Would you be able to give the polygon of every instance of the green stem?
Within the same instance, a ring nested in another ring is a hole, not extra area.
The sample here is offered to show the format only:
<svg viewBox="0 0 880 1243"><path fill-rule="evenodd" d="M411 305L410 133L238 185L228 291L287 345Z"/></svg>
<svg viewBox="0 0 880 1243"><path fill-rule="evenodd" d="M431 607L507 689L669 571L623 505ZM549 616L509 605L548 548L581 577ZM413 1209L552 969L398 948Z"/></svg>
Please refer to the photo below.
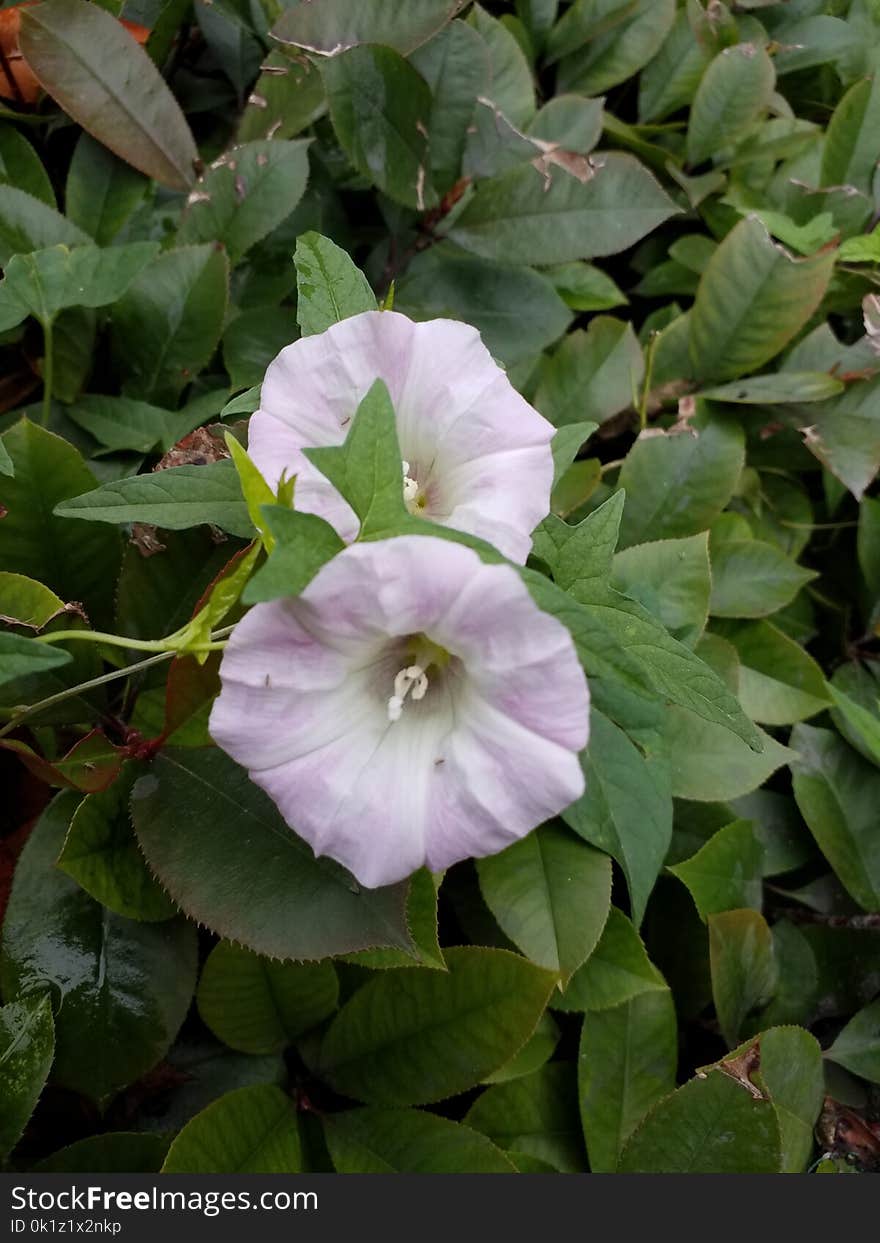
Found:
<svg viewBox="0 0 880 1243"><path fill-rule="evenodd" d="M54 367L53 319L47 319L42 323L44 338L44 352L42 372L43 386L41 425L48 428L51 413Z"/></svg>
<svg viewBox="0 0 880 1243"><path fill-rule="evenodd" d="M169 653L170 655L209 651L223 650L225 643L214 641L226 637L234 627L230 626L212 633L208 642L201 644L192 644L183 649L174 644L169 647L169 642L174 636L156 640L140 640L108 633L84 630L64 630L36 636L37 641L49 644L68 641L87 641L134 650Z"/></svg>
<svg viewBox="0 0 880 1243"><path fill-rule="evenodd" d="M0 739L18 728L22 723L55 704L133 673L141 671L172 658L176 653L172 651L165 651L138 662L112 671L54 694L26 708L15 716L4 726L0 730Z"/></svg>
<svg viewBox="0 0 880 1243"><path fill-rule="evenodd" d="M639 416L640 430L644 431L647 426L648 402L650 397L656 348L659 341L660 332L651 332L646 353L646 366L643 390L638 412Z"/></svg>

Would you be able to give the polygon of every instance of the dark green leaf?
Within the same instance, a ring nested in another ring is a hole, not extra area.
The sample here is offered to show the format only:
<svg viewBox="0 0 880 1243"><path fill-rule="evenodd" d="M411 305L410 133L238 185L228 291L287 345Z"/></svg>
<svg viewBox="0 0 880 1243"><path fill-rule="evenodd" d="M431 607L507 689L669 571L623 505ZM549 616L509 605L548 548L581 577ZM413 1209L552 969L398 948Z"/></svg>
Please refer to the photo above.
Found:
<svg viewBox="0 0 880 1243"><path fill-rule="evenodd" d="M426 1104L469 1089L505 1063L531 1036L553 987L553 975L506 951L471 947L446 950L448 973L418 967L404 972L383 973L363 986L332 1021L319 1052L318 1067L322 1076L345 1095L371 1103L391 1105Z"/></svg>
<svg viewBox="0 0 880 1243"><path fill-rule="evenodd" d="M314 232L307 232L298 237L294 259L297 276L297 318L304 336L322 332L339 321L362 312L378 309L376 299L366 279L353 262L348 254L329 239Z"/></svg>
<svg viewBox="0 0 880 1243"><path fill-rule="evenodd" d="M310 848L283 822L273 803L231 759L217 749L195 750L169 748L157 757L150 772L133 789L131 810L138 839L151 869L181 908L214 931L263 954L279 958L313 959L379 945L411 949L404 915L406 887L402 885L376 890L360 889L342 868L329 860L316 860Z"/></svg>
<svg viewBox="0 0 880 1243"><path fill-rule="evenodd" d="M145 522L172 530L179 530L210 523L232 534L248 538L254 534L236 471L230 461L223 460L201 466L179 466L106 484L99 488L56 505L56 516L103 523L122 523Z"/></svg>
<svg viewBox="0 0 880 1243"><path fill-rule="evenodd" d="M272 33L278 40L327 56L333 56L357 44L369 42L387 45L407 54L437 34L464 5L465 0L405 0L391 11L382 0L326 0L317 8L307 0L294 0Z"/></svg>
<svg viewBox="0 0 880 1243"><path fill-rule="evenodd" d="M0 1089L3 1101L3 1112L0 1118L0 1158L5 1158L16 1145L36 1105L52 1065L54 1050L54 1031L49 992L40 991L0 1007Z"/></svg>
<svg viewBox="0 0 880 1243"><path fill-rule="evenodd" d="M45 89L86 130L138 170L173 189L186 190L195 178L194 166L199 154L181 110L155 66L128 31L100 7L80 0L44 0L39 6L22 13L20 43L24 55Z"/></svg>
<svg viewBox="0 0 880 1243"><path fill-rule="evenodd" d="M515 1173L514 1167L501 1150L488 1139L468 1126L418 1110L368 1108L336 1113L325 1116L324 1125L329 1150L338 1174L396 1173L439 1174L447 1173L488 1174Z"/></svg>
<svg viewBox="0 0 880 1243"><path fill-rule="evenodd" d="M334 127L342 145L353 164L391 198L421 212L435 205L438 200L431 180L427 136L431 110L431 94L423 78L392 48L370 44L353 47L334 56L322 64L322 71Z"/></svg>
<svg viewBox="0 0 880 1243"><path fill-rule="evenodd" d="M198 988L197 999L200 1016L217 1038L238 1051L253 1054L279 1052L335 1011L338 999L338 983L332 963L285 963L263 957L229 941L221 941L211 952L204 966Z"/></svg>
<svg viewBox="0 0 880 1243"><path fill-rule="evenodd" d="M84 131L78 141L69 167L65 190L65 207L68 218L86 232L99 246L107 246L112 242L144 198L148 183L145 177L116 156Z"/></svg>
<svg viewBox="0 0 880 1243"><path fill-rule="evenodd" d="M12 1002L43 989L50 989L55 1009L56 1049L52 1080L100 1102L153 1067L165 1055L189 1007L195 981L196 941L194 928L180 919L153 924L130 921L107 911L54 866L80 795L64 791L52 802L29 839L19 861L3 928L3 947L0 972L5 997Z"/></svg>
<svg viewBox="0 0 880 1243"><path fill-rule="evenodd" d="M565 1011L596 1011L616 1008L644 993L664 990L666 986L662 976L650 961L638 933L629 919L615 907L611 907L601 938L589 958L573 975L561 997L551 999L553 1007Z"/></svg>
<svg viewBox="0 0 880 1243"><path fill-rule="evenodd" d="M722 828L694 855L669 869L688 887L702 919L719 912L749 907L760 909L762 898L762 879L763 849L749 820L738 820Z"/></svg>
<svg viewBox="0 0 880 1243"><path fill-rule="evenodd" d="M557 167L546 177L529 164L482 182L450 230L449 237L465 249L489 259L528 264L555 264L619 253L635 243L678 211L654 177L630 155L610 153L597 156L585 181Z"/></svg>
<svg viewBox="0 0 880 1243"><path fill-rule="evenodd" d="M149 872L132 830L128 809L129 795L139 772L135 765L127 764L117 779L105 790L87 795L74 813L57 865L98 901L116 914L132 919L150 921L165 920L176 914L177 909Z"/></svg>
<svg viewBox="0 0 880 1243"><path fill-rule="evenodd" d="M722 1034L731 1048L737 1044L742 1024L750 1011L769 1001L775 989L777 973L771 932L762 915L757 910L737 909L707 915L713 998Z"/></svg>
<svg viewBox="0 0 880 1243"><path fill-rule="evenodd" d="M522 1153L540 1159L561 1172L582 1172L585 1167L583 1143L579 1125L574 1067L569 1063L553 1062L526 1077L508 1083L493 1085L480 1094L465 1116L467 1124L490 1138L496 1145L511 1153Z"/></svg>
<svg viewBox="0 0 880 1243"><path fill-rule="evenodd" d="M587 1013L584 1018L578 1062L578 1083L581 1117L592 1171L596 1173L616 1172L626 1142L651 1108L674 1087L677 1058L677 1039L675 1009L669 989L665 988L635 996L618 1006L600 1013Z"/></svg>
<svg viewBox="0 0 880 1243"><path fill-rule="evenodd" d="M477 868L483 897L503 930L530 960L557 974L563 987L596 946L609 911L611 892L611 859L590 848L564 829L549 823L496 855L478 861Z"/></svg>
<svg viewBox="0 0 880 1243"><path fill-rule="evenodd" d="M781 1139L774 1108L769 1101L758 1099L730 1076L715 1069L704 1078L694 1078L659 1104L633 1136L623 1154L620 1170L626 1173L779 1173L781 1168Z"/></svg>
<svg viewBox="0 0 880 1243"><path fill-rule="evenodd" d="M308 141L287 141L274 138L233 147L216 160L199 180L189 198L178 233L178 242L182 245L213 241L222 242L233 265L258 242L285 220L304 194L308 175Z"/></svg>
<svg viewBox="0 0 880 1243"><path fill-rule="evenodd" d="M301 1147L293 1101L281 1090L273 1085L258 1085L238 1089L223 1096L194 1117L172 1142L161 1171L171 1174L291 1174L301 1171Z"/></svg>

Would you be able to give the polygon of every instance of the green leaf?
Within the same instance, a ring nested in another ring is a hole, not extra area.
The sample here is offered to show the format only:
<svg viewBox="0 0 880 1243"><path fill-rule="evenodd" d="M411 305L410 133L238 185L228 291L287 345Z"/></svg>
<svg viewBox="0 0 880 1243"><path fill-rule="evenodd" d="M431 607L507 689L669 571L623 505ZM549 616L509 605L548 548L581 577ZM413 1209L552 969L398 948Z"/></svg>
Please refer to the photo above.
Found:
<svg viewBox="0 0 880 1243"><path fill-rule="evenodd" d="M36 151L27 138L10 124L0 123L0 183L15 186L54 209L56 205L55 195L48 175Z"/></svg>
<svg viewBox="0 0 880 1243"><path fill-rule="evenodd" d="M393 406L385 383L377 379L359 405L344 443L340 446L304 449L306 456L349 503L361 522L361 539L385 531L407 517L401 489L401 461Z"/></svg>
<svg viewBox="0 0 880 1243"><path fill-rule="evenodd" d="M369 1103L390 1105L425 1104L465 1091L505 1064L532 1034L555 982L551 974L506 951L471 947L446 950L448 973L422 968L376 976L356 992L331 1023L320 1049L317 1071L340 1093Z"/></svg>
<svg viewBox="0 0 880 1243"><path fill-rule="evenodd" d="M836 258L832 250L808 258L794 259L777 243L773 241L760 221L753 217L741 221L721 242L703 273L690 317L690 355L699 379L723 382L756 370L781 351L810 318L824 296Z"/></svg>
<svg viewBox="0 0 880 1243"><path fill-rule="evenodd" d="M857 543L859 564L865 583L875 602L880 603L880 499L863 498L860 507Z"/></svg>
<svg viewBox="0 0 880 1243"><path fill-rule="evenodd" d="M10 633L0 632L0 686L30 674L45 672L56 667L70 663L71 659L70 653L61 648L41 643L32 638Z"/></svg>
<svg viewBox="0 0 880 1243"><path fill-rule="evenodd" d="M776 545L753 539L712 540L710 552L712 571L712 589L709 609L713 616L725 618L759 618L773 614L791 602L804 586L818 576L815 572L802 567L786 556Z"/></svg>
<svg viewBox="0 0 880 1243"><path fill-rule="evenodd" d="M820 849L851 896L866 911L880 911L880 839L876 831L876 811L880 797L880 772L833 732L801 724L795 727L791 739L796 756L792 763L794 793L801 812Z"/></svg>
<svg viewBox="0 0 880 1243"><path fill-rule="evenodd" d="M713 999L721 1031L731 1049L737 1044L742 1025L748 1013L769 1001L775 991L777 972L771 932L761 912L750 909L738 909L707 914Z"/></svg>
<svg viewBox="0 0 880 1243"><path fill-rule="evenodd" d="M54 590L64 601L82 601L94 625L110 622L115 579L118 571L120 549L118 533L91 529L78 522L63 521L53 515L54 506L94 486L95 479L75 448L68 442L23 418L5 433L1 439L15 467L15 477L4 481L2 500L7 511L0 525L0 561L6 571L27 575Z"/></svg>
<svg viewBox="0 0 880 1243"><path fill-rule="evenodd" d="M168 1137L161 1135L114 1131L109 1133L91 1136L68 1145L41 1161L34 1168L34 1172L53 1174L86 1173L153 1174L159 1171L168 1149Z"/></svg>
<svg viewBox="0 0 880 1243"><path fill-rule="evenodd" d="M646 66L639 78L638 117L641 123L655 123L691 104L705 70L711 59L714 48L695 38L687 14L679 10L674 24L658 52Z"/></svg>
<svg viewBox="0 0 880 1243"><path fill-rule="evenodd" d="M571 1063L553 1062L526 1077L507 1083L490 1086L479 1095L465 1116L466 1123L488 1137L514 1159L514 1153L524 1153L539 1159L558 1171L575 1173L583 1172L585 1165L583 1143L578 1119L575 1077Z"/></svg>
<svg viewBox="0 0 880 1243"><path fill-rule="evenodd" d="M748 133L753 124L770 104L774 90L776 77L773 63L764 48L755 43L744 42L723 49L710 63L703 74L694 98L687 130L687 158L690 165L697 165L736 143Z"/></svg>
<svg viewBox="0 0 880 1243"><path fill-rule="evenodd" d="M214 241L222 243L228 253L231 265L237 263L253 246L284 221L300 200L305 190L308 177L308 142L274 139L236 145L216 160L199 180L188 199L177 236L180 245Z"/></svg>
<svg viewBox="0 0 880 1243"><path fill-rule="evenodd" d="M40 1096L52 1065L54 1050L54 1029L50 999L47 992L40 992L0 1007L0 1090L4 1104L0 1127L0 1158L5 1158L17 1144Z"/></svg>
<svg viewBox="0 0 880 1243"><path fill-rule="evenodd" d="M237 474L231 460L222 460L201 466L178 466L113 482L60 503L53 512L60 518L79 518L90 522L117 523L144 522L172 530L186 529L205 523L213 524L234 535L249 539L254 533Z"/></svg>
<svg viewBox="0 0 880 1243"><path fill-rule="evenodd" d="M437 198L430 176L427 131L431 110L431 94L424 80L401 55L389 47L372 44L352 47L323 62L321 68L334 128L341 144L352 163L382 191L403 205L422 211L436 205Z"/></svg>
<svg viewBox="0 0 880 1243"><path fill-rule="evenodd" d="M412 64L429 86L431 93L430 119L427 123L431 167L434 183L439 193L446 193L459 178L469 130L474 116L476 99L486 97L490 73L489 50L485 41L472 26L462 21L454 21L439 34L415 52L410 58Z"/></svg>
<svg viewBox="0 0 880 1243"><path fill-rule="evenodd" d="M667 852L672 830L672 804L662 773L650 765L624 732L593 707L591 714L591 741L582 759L586 782L586 792L563 813L563 819L588 842L611 855L620 864L626 878L636 923L640 923L648 898Z"/></svg>
<svg viewBox="0 0 880 1243"><path fill-rule="evenodd" d="M825 1057L857 1075L874 1083L880 1082L880 1001L875 1001L862 1009L843 1027L830 1047L825 1053Z"/></svg>
<svg viewBox="0 0 880 1243"><path fill-rule="evenodd" d="M326 111L326 99L320 71L308 58L292 56L281 50L273 50L263 60L260 73L241 116L237 137L239 143L269 138L280 140L292 138L308 127Z"/></svg>
<svg viewBox="0 0 880 1243"><path fill-rule="evenodd" d="M820 178L821 186L852 186L869 194L877 162L876 135L880 120L880 79L875 72L873 77L855 82L839 102L830 120L824 142Z"/></svg>
<svg viewBox="0 0 880 1243"><path fill-rule="evenodd" d="M677 212L677 208L650 173L630 155L605 152L591 161L591 172L585 181L558 168L546 177L528 163L482 182L448 232L450 239L463 248L488 259L527 264L557 264L618 253L628 248Z"/></svg>
<svg viewBox="0 0 880 1243"><path fill-rule="evenodd" d="M463 320L477 328L489 352L507 366L532 356L552 344L564 333L572 318L570 311L546 277L528 268L495 263L462 253L444 242L415 257L396 289L395 308L418 321L440 318Z"/></svg>
<svg viewBox="0 0 880 1243"><path fill-rule="evenodd" d="M432 1174L499 1174L516 1172L512 1163L491 1141L468 1126L419 1110L363 1108L327 1115L324 1120L324 1129L330 1154L337 1172L342 1174L401 1173Z"/></svg>
<svg viewBox="0 0 880 1243"><path fill-rule="evenodd" d="M587 1013L584 1018L578 1062L578 1083L581 1119L592 1172L611 1173L617 1170L625 1144L650 1109L674 1087L678 1051L675 1010L669 989L665 988L635 996L618 1006L600 1013Z"/></svg>
<svg viewBox="0 0 880 1243"><path fill-rule="evenodd" d="M835 672L833 681L828 684L829 693L836 709L832 717L848 741L867 758L880 766L880 687L869 670L856 666L840 666ZM856 700L841 688L844 681L857 691L862 703Z"/></svg>
<svg viewBox="0 0 880 1243"><path fill-rule="evenodd" d="M445 960L438 938L438 892L443 876L442 872L434 874L421 867L410 877L406 908L406 922L414 947L408 952L392 948L364 950L345 955L344 960L369 969L382 970L423 966L446 970Z"/></svg>
<svg viewBox="0 0 880 1243"><path fill-rule="evenodd" d="M524 127L534 116L536 106L534 81L529 63L517 39L507 26L489 13L480 4L475 4L468 19L483 40L489 53L490 75L488 99L514 127Z"/></svg>
<svg viewBox="0 0 880 1243"><path fill-rule="evenodd" d="M0 329L11 328L29 314L33 315L43 324L51 323L61 310L75 306L97 307L116 302L122 296L139 273L158 251L158 243L143 242L102 250L94 246L80 246L72 250L62 245L11 258L0 286Z"/></svg>
<svg viewBox="0 0 880 1243"><path fill-rule="evenodd" d="M825 1093L821 1051L817 1041L811 1034L798 1027L775 1027L759 1035L760 1065L753 1078L769 1096L775 1110L780 1131L782 1160L781 1169L783 1173L804 1173L813 1150L813 1134Z"/></svg>
<svg viewBox="0 0 880 1243"><path fill-rule="evenodd" d="M733 1078L718 1070L712 1070L703 1078L694 1078L657 1105L629 1142L620 1163L620 1173L779 1173L781 1168L781 1139L775 1111L770 1101L757 1098Z"/></svg>
<svg viewBox="0 0 880 1243"><path fill-rule="evenodd" d="M52 207L15 186L0 183L0 266L5 266L14 254L27 253L58 244L74 246L90 243L91 238L74 223L63 216Z"/></svg>
<svg viewBox="0 0 880 1243"><path fill-rule="evenodd" d="M558 975L562 987L595 949L611 905L611 859L590 848L564 829L551 823L544 825L500 853L477 861L481 892L501 928L529 959Z"/></svg>
<svg viewBox="0 0 880 1243"><path fill-rule="evenodd" d="M638 0L576 0L552 27L548 34L545 52L548 63L552 63L567 54L577 50L629 18L637 7Z"/></svg>
<svg viewBox="0 0 880 1243"><path fill-rule="evenodd" d="M792 751L762 730L755 731L761 750L752 749L731 731L677 706L670 706L667 717L666 740L670 756L672 792L676 797L701 801L724 801L748 794L764 783L770 775L792 758Z"/></svg>
<svg viewBox="0 0 880 1243"><path fill-rule="evenodd" d="M708 532L683 539L659 540L627 548L615 556L611 581L613 587L640 603L667 628L674 638L690 647L694 646L702 633L707 619L711 585L711 579L708 550Z"/></svg>
<svg viewBox="0 0 880 1243"><path fill-rule="evenodd" d="M11 1002L51 987L55 1013L56 1046L52 1080L99 1102L146 1073L164 1057L189 1008L195 981L196 945L195 929L180 919L157 924L135 922L108 912L54 865L80 796L73 791L60 793L44 813L20 856L4 924L0 977L5 997Z"/></svg>
<svg viewBox="0 0 880 1243"><path fill-rule="evenodd" d="M625 304L627 298L611 278L594 266L585 262L576 261L552 266L545 270L545 274L552 282L568 306L577 311L601 311Z"/></svg>
<svg viewBox="0 0 880 1243"><path fill-rule="evenodd" d="M138 767L128 762L120 775L107 789L88 795L80 804L73 817L56 865L73 878L86 892L111 911L131 919L150 921L167 920L177 913L177 909L149 872L132 830L128 810L129 794L138 774Z"/></svg>
<svg viewBox="0 0 880 1243"><path fill-rule="evenodd" d="M635 403L644 374L642 351L631 325L609 316L597 316L591 320L587 330L578 329L566 336L543 373L535 398L536 407L557 427L587 419L601 423Z"/></svg>
<svg viewBox="0 0 880 1243"><path fill-rule="evenodd" d="M249 780L247 773L217 749L168 748L157 756L149 773L133 789L131 807L135 831L150 868L184 911L219 934L271 957L314 959L380 945L411 950L405 919L406 885L373 890L360 889L344 870L330 860L316 860L310 848L284 823L271 800Z"/></svg>
<svg viewBox="0 0 880 1243"><path fill-rule="evenodd" d="M859 502L880 468L880 410L878 404L880 377L854 381L842 395L829 401L812 405L799 420L806 447L846 486Z"/></svg>
<svg viewBox="0 0 880 1243"><path fill-rule="evenodd" d="M324 0L317 8L307 0L297 0L286 9L273 31L273 38L325 56L333 56L346 49L361 43L385 44L406 55L436 35L464 6L465 0L408 0L391 11L383 0Z"/></svg>
<svg viewBox="0 0 880 1243"><path fill-rule="evenodd" d="M621 542L624 547L652 540L690 536L705 530L730 501L745 461L743 435L740 425L732 420L712 417L703 425L693 429L698 435L688 433L638 438L628 454L619 475L619 486L626 494L626 505L621 526Z"/></svg>
<svg viewBox="0 0 880 1243"><path fill-rule="evenodd" d="M744 709L753 721L772 726L791 724L815 715L829 706L829 696L821 669L802 647L768 621L737 623L723 627L720 632L736 649L740 659L738 695Z"/></svg>
<svg viewBox="0 0 880 1243"><path fill-rule="evenodd" d="M92 394L88 394L72 404L65 411L67 417L90 434L106 451L148 454L159 446L164 452L192 428L180 414L129 398Z"/></svg>
<svg viewBox="0 0 880 1243"><path fill-rule="evenodd" d="M620 1006L641 994L666 989L666 984L658 970L650 961L637 931L629 919L613 905L598 944L587 960L573 975L560 998L552 998L553 1008L565 1011L600 1011Z"/></svg>
<svg viewBox="0 0 880 1243"><path fill-rule="evenodd" d="M638 0L636 7L628 6L623 23L613 20L610 28L590 38L584 47L564 59L559 70L558 89L589 95L596 95L628 79L649 62L659 50L673 25L676 11L675 0ZM612 16L623 7L617 3L613 7ZM610 5L604 4L601 9L606 13Z"/></svg>
<svg viewBox="0 0 880 1243"><path fill-rule="evenodd" d="M332 962L306 963L280 962L263 957L229 941L221 941L212 950L203 968L197 994L198 1009L202 1020L223 1043L243 1053L256 1054L279 1052L333 1013L338 1003L338 983Z"/></svg>
<svg viewBox="0 0 880 1243"><path fill-rule="evenodd" d="M764 405L778 403L805 403L822 401L843 392L845 387L842 381L827 372L803 372L785 371L765 376L754 376L705 390L696 396L703 398L738 404Z"/></svg>
<svg viewBox="0 0 880 1243"><path fill-rule="evenodd" d="M68 218L87 233L99 246L107 246L112 242L143 200L148 184L147 179L84 131L78 139L69 168L65 188L65 207Z"/></svg>
<svg viewBox="0 0 880 1243"><path fill-rule="evenodd" d="M39 7L23 12L19 39L22 52L43 86L75 121L137 170L175 190L187 190L194 180L198 150L180 108L152 61L125 28L107 12L82 0L43 0Z"/></svg>
<svg viewBox="0 0 880 1243"><path fill-rule="evenodd" d="M749 820L737 820L719 830L703 847L685 861L669 868L688 888L702 919L717 913L746 907L760 910L762 899L763 848Z"/></svg>
<svg viewBox="0 0 880 1243"><path fill-rule="evenodd" d="M113 311L112 344L115 357L125 377L124 390L132 397L174 407L182 389L208 362L220 338L226 310L228 275L228 261L223 251L209 244L165 251L143 271Z"/></svg>
<svg viewBox="0 0 880 1243"><path fill-rule="evenodd" d="M268 1084L245 1087L230 1092L216 1100L184 1126L171 1145L161 1171L168 1174L292 1174L302 1170L302 1155L294 1103L280 1088Z"/></svg>
<svg viewBox="0 0 880 1243"><path fill-rule="evenodd" d="M298 238L294 258L297 276L297 317L303 336L321 333L334 324L353 315L377 309L376 299L366 279L347 253L327 238L315 232L306 232Z"/></svg>
<svg viewBox="0 0 880 1243"><path fill-rule="evenodd" d="M560 1029L548 1010L542 1016L533 1034L513 1058L496 1071L487 1076L484 1082L488 1084L502 1084L528 1076L548 1063L556 1050L560 1040Z"/></svg>
<svg viewBox="0 0 880 1243"><path fill-rule="evenodd" d="M276 542L275 547L268 559L249 580L242 594L243 603L248 604L297 595L304 589L322 566L346 546L329 524L315 515L275 506L262 506L265 520Z"/></svg>

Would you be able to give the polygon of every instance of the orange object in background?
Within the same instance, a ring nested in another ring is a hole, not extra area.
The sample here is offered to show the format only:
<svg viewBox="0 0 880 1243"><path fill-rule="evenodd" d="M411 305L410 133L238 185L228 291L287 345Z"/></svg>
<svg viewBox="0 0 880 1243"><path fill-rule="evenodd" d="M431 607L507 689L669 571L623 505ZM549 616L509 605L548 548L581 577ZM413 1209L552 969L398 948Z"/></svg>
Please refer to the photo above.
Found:
<svg viewBox="0 0 880 1243"><path fill-rule="evenodd" d="M40 83L25 59L19 47L20 9L33 5L38 0L24 0L24 3L0 10L0 97L22 104L35 104L42 91ZM141 25L120 19L125 27L140 44L145 44L151 30Z"/></svg>

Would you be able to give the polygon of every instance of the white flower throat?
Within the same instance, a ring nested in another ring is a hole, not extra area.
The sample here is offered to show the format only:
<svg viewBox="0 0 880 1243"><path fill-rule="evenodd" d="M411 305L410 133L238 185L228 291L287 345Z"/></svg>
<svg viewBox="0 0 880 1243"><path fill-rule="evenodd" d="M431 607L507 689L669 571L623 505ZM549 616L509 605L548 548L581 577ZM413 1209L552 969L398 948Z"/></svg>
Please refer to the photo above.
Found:
<svg viewBox="0 0 880 1243"><path fill-rule="evenodd" d="M399 669L394 678L393 693L387 702L388 720L392 723L400 720L407 700L417 702L424 699L429 689L428 671L432 671L432 677L441 673L449 662L451 654L422 634L411 639L406 650L412 662Z"/></svg>

